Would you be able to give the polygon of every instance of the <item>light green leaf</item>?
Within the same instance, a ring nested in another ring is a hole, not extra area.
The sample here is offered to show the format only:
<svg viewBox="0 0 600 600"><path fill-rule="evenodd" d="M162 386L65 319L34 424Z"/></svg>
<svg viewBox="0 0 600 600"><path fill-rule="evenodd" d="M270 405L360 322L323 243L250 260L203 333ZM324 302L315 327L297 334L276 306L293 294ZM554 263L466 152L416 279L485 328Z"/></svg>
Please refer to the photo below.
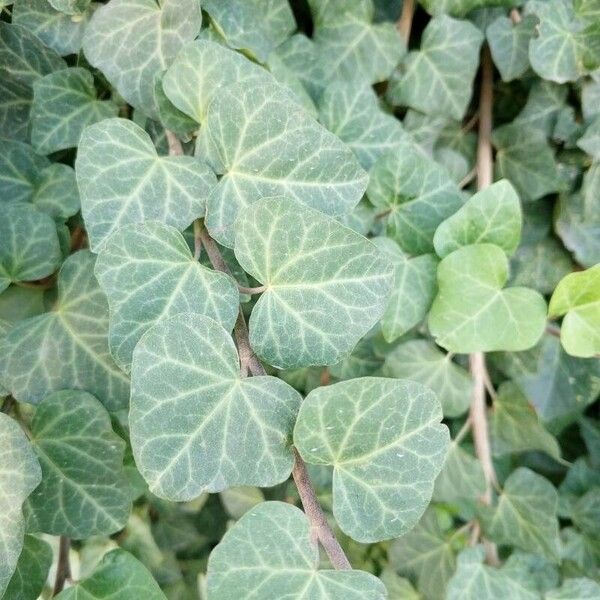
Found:
<svg viewBox="0 0 600 600"><path fill-rule="evenodd" d="M529 552L540 554L555 563L559 562L558 520L557 515L558 496L556 490L548 480L526 468L520 467L511 473L505 482L502 492L499 497L497 506L493 509L482 510L482 522L484 530L491 540L501 544L515 546Z"/></svg>
<svg viewBox="0 0 600 600"><path fill-rule="evenodd" d="M486 29L486 35L494 62L499 71L503 81L508 82L518 78L525 74L530 65L529 58L529 42L534 35L537 19L532 15L526 15L520 22L514 23L511 18L502 16L493 21Z"/></svg>
<svg viewBox="0 0 600 600"><path fill-rule="evenodd" d="M108 346L108 306L105 297L94 276L94 257L89 251L81 251L67 258L60 270L58 280L58 297L53 309L49 312L20 321L0 343L0 376L16 399L36 404L51 392L68 388L85 390L93 394L111 411L127 406L129 395L128 378L119 370L110 357Z"/></svg>
<svg viewBox="0 0 600 600"><path fill-rule="evenodd" d="M34 536L25 535L23 547L14 572L3 597L7 600L37 600L40 596L47 579L49 570L53 561L53 552L48 543Z"/></svg>
<svg viewBox="0 0 600 600"><path fill-rule="evenodd" d="M290 444L292 428L301 397L295 390L280 380L269 376L240 378L238 353L229 334L216 321L200 315L183 314L158 323L148 330L135 348L132 367L132 388L130 417L131 441L138 468L155 495L173 500L191 500L206 491L215 492L241 485L268 487L284 481L292 471L293 459Z"/></svg>
<svg viewBox="0 0 600 600"><path fill-rule="evenodd" d="M5 414L0 413L0 436L3 441L2 461L0 463L0 488L3 492L0 496L0 551L2 558L0 562L0 595L3 596L18 563L19 556L23 547L24 523L22 512L22 504L30 493L37 487L41 480L41 470L39 464L26 436L18 424Z"/></svg>
<svg viewBox="0 0 600 600"><path fill-rule="evenodd" d="M404 251L412 255L430 253L434 251L433 240L435 231L440 224L462 206L463 202L460 191L444 168L433 161L407 149L404 153L389 152L382 156L372 168L367 193L370 201L377 207L383 209L380 213L384 218L387 235L396 241Z"/></svg>
<svg viewBox="0 0 600 600"><path fill-rule="evenodd" d="M68 15L78 15L84 12L88 7L90 3L90 0L48 0L51 5L57 10Z"/></svg>
<svg viewBox="0 0 600 600"><path fill-rule="evenodd" d="M142 336L153 324L181 313L192 312L205 315L216 321L229 331L233 329L239 309L239 294L237 286L231 277L204 267L194 259L184 238L176 229L158 222L148 222L143 224L131 224L121 227L109 237L99 253L95 268L95 274L108 299L110 310L109 342L112 355L122 369L129 373L134 347Z"/></svg>
<svg viewBox="0 0 600 600"><path fill-rule="evenodd" d="M143 598L147 600L167 600L165 596L152 576L145 566L128 552L120 549L116 549L104 555L99 564L91 575L57 595L55 600L104 600L110 598L110 600L132 600L132 598Z"/></svg>
<svg viewBox="0 0 600 600"><path fill-rule="evenodd" d="M387 567L380 573L379 577L384 584L386 588L388 596L388 600L420 600L421 597L411 584L409 580L399 576L391 567Z"/></svg>
<svg viewBox="0 0 600 600"><path fill-rule="evenodd" d="M596 486L591 489L581 496L574 504L572 508L571 515L573 522L583 533L587 534L593 539L597 540L600 536L600 486Z"/></svg>
<svg viewBox="0 0 600 600"><path fill-rule="evenodd" d="M384 375L392 377L409 379L419 382L433 390L442 404L443 412L446 417L457 417L464 413L469 407L472 389L472 378L466 370L452 361L452 355L443 353L431 342L427 340L411 340L398 346L386 355L383 371Z"/></svg>
<svg viewBox="0 0 600 600"><path fill-rule="evenodd" d="M560 111L565 107L568 91L565 87L552 82L541 80L534 80L529 92L525 106L519 113L513 123L521 127L531 127L542 131L547 137L551 136L555 128ZM512 133L509 128L508 138L513 133L518 133L517 129L513 128ZM526 140L526 135L521 136Z"/></svg>
<svg viewBox="0 0 600 600"><path fill-rule="evenodd" d="M509 453L521 452L529 450L540 450L544 451L557 460L560 460L560 448L556 440L540 423L535 409L528 401L526 397L514 382L505 382L498 389L497 396L494 400L490 421L490 430L494 454L498 456Z"/></svg>
<svg viewBox="0 0 600 600"><path fill-rule="evenodd" d="M110 117L117 117L119 107L111 101L97 101L92 74L84 68L76 67L55 72L39 79L33 84L34 96L31 113L32 125L32 144L39 154L49 154L58 150L77 146L82 133L86 126Z"/></svg>
<svg viewBox="0 0 600 600"><path fill-rule="evenodd" d="M423 321L434 299L437 288L436 276L438 260L434 255L428 254L411 258L401 250L393 240L383 237L377 237L372 240L388 257L392 261L394 268L394 283L389 301L381 322L382 333L387 342L392 342L415 326Z"/></svg>
<svg viewBox="0 0 600 600"><path fill-rule="evenodd" d="M211 139L208 163L220 168L222 176L209 198L207 206L207 227L215 239L224 245L233 247L233 226L240 211L261 198L282 195L299 201L326 214L337 215L347 213L358 203L366 188L368 178L349 148L310 117L307 113L290 102L289 93L276 84L270 85L235 84L226 88L215 97L210 105L203 134ZM263 127L266 121L270 127Z"/></svg>
<svg viewBox="0 0 600 600"><path fill-rule="evenodd" d="M583 150L592 157L593 160L600 161L600 117L596 117L587 127L584 134L577 142L577 146Z"/></svg>
<svg viewBox="0 0 600 600"><path fill-rule="evenodd" d="M232 488L225 490L220 493L220 499L229 515L235 519L241 518L244 514L257 505L264 501L264 496L260 488L243 486Z"/></svg>
<svg viewBox="0 0 600 600"><path fill-rule="evenodd" d="M313 18L313 22L316 27L322 26L339 20L341 13L345 16L348 12L355 17L367 21L373 19L374 11L373 0L356 0L350 3L345 0L308 0L308 4Z"/></svg>
<svg viewBox="0 0 600 600"><path fill-rule="evenodd" d="M482 466L478 459L461 447L453 440L450 445L444 466L436 480L432 499L437 502L454 502L465 501L474 502L485 493L486 484Z"/></svg>
<svg viewBox="0 0 600 600"><path fill-rule="evenodd" d="M521 235L522 217L519 197L509 181L502 180L495 183L474 195L455 213L443 222L437 229L434 236L434 244L437 254L443 258L461 247L476 244L494 244L504 250L508 256L512 255L518 247Z"/></svg>
<svg viewBox="0 0 600 600"><path fill-rule="evenodd" d="M299 201L279 197L263 200L252 205L241 215L236 224L235 255L241 266L264 286L265 290L253 308L249 326L251 346L260 357L276 368L294 368L313 365L332 365L347 357L357 343L380 319L385 309L393 281L391 267L381 252L367 239L319 212L302 205Z"/></svg>
<svg viewBox="0 0 600 600"><path fill-rule="evenodd" d="M61 265L62 257L55 223L50 217L38 211L30 205L18 203L5 206L3 210L3 217L0 221L0 293L11 284L15 282L39 280L52 274Z"/></svg>
<svg viewBox="0 0 600 600"><path fill-rule="evenodd" d="M600 584L589 578L582 577L580 578L566 579L560 588L549 592L545 596L545 600L597 600L600 596Z"/></svg>
<svg viewBox="0 0 600 600"><path fill-rule="evenodd" d="M154 76L168 67L185 43L194 39L200 31L201 19L200 3L195 0L165 0L159 4L153 0L111 0L95 12L85 32L83 48L86 57L91 65L101 70L110 82L127 102L150 116L156 115L156 104L154 94Z"/></svg>
<svg viewBox="0 0 600 600"><path fill-rule="evenodd" d="M542 336L546 323L546 306L543 297L536 292L527 288L517 287L502 289L508 278L508 259L502 249L492 244L478 244L461 248L442 260L438 268L438 284L439 290L429 315L429 327L438 344L450 351L464 353L482 351L508 350L517 351L532 347Z"/></svg>
<svg viewBox="0 0 600 600"><path fill-rule="evenodd" d="M303 459L308 463L333 466L333 512L340 529L359 542L375 542L400 536L413 528L421 517L431 498L434 482L444 463L449 441L448 429L440 424L442 413L440 405L434 394L422 385L410 381L367 377L318 388L308 395L301 406L294 432L294 442Z"/></svg>
<svg viewBox="0 0 600 600"><path fill-rule="evenodd" d="M27 517L29 530L80 539L98 535L108 535L123 528L129 515L130 505L126 480L123 468L124 441L112 431L109 414L99 401L87 392L67 390L53 393L45 398L37 408L31 424L32 444L42 468L42 482L27 500L25 513Z"/></svg>
<svg viewBox="0 0 600 600"><path fill-rule="evenodd" d="M76 163L77 179L81 195L82 210L92 250L97 252L111 233L126 223L137 223L154 220L163 222L180 230L185 229L196 218L203 216L205 209L205 200L216 183L216 178L208 166L196 158L184 156L159 156L148 134L133 122L122 119L107 119L89 127L84 131L79 145Z"/></svg>
<svg viewBox="0 0 600 600"><path fill-rule="evenodd" d="M210 16L212 23L225 39L231 48L247 50L261 62L265 62L271 51L279 45L295 31L296 25L292 11L287 0L203 0L202 7Z"/></svg>
<svg viewBox="0 0 600 600"><path fill-rule="evenodd" d="M483 41L483 35L474 25L467 21L454 19L444 15L432 18L423 32L420 50L410 52L404 61L396 78L392 80L388 95L393 104L407 106L428 114L443 115L457 119L463 117L472 94L472 83L478 66L479 50Z"/></svg>
<svg viewBox="0 0 600 600"><path fill-rule="evenodd" d="M336 81L327 87L319 102L319 119L323 125L347 144L354 152L364 169L369 169L383 153L389 150L399 151L401 141L405 135L400 121L380 108L377 96L369 85L352 82Z"/></svg>
<svg viewBox="0 0 600 600"><path fill-rule="evenodd" d="M585 271L568 274L559 284L552 295L548 313L550 318L554 318L564 315L561 326L561 342L566 351L573 356L590 357L600 353L600 264Z"/></svg>
<svg viewBox="0 0 600 600"><path fill-rule="evenodd" d="M211 600L220 600L260 598L260 600L279 600L285 598L309 598L313 600L385 600L386 594L383 584L371 574L354 570L320 570L318 549L307 518L302 511L288 504L280 502L265 502L250 510L226 533L221 542L212 552L208 564L208 592Z"/></svg>

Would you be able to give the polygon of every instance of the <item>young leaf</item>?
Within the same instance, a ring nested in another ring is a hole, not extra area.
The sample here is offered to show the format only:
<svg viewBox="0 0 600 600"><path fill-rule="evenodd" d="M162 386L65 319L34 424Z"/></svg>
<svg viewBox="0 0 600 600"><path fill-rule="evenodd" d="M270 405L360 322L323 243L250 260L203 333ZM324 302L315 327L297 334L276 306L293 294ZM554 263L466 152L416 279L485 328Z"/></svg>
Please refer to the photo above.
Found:
<svg viewBox="0 0 600 600"><path fill-rule="evenodd" d="M42 468L42 482L27 500L25 512L27 516L29 530L80 539L98 535L108 535L123 528L129 515L130 507L126 478L123 469L124 441L112 431L109 414L96 398L86 392L66 390L48 395L38 407L31 424L32 444Z"/></svg>
<svg viewBox="0 0 600 600"><path fill-rule="evenodd" d="M39 464L26 436L18 424L5 414L0 413L0 436L3 441L3 458L0 464L0 488L2 492L0 496L0 551L2 558L0 562L0 593L3 597L18 562L19 556L23 547L24 523L22 512L22 505L26 498L39 484L42 476Z"/></svg>
<svg viewBox="0 0 600 600"><path fill-rule="evenodd" d="M154 220L163 222L180 230L185 229L196 218L203 216L205 209L205 200L216 183L216 178L208 166L196 158L184 156L159 156L148 134L133 122L122 119L107 119L87 128L84 132L80 141L76 163L76 173L81 196L82 210L92 250L96 253L111 233L126 223L137 223Z"/></svg>
<svg viewBox="0 0 600 600"><path fill-rule="evenodd" d="M349 148L315 121L303 110L290 103L289 93L276 84L234 84L226 88L211 102L203 132L211 141L207 161L215 167L222 166L222 177L208 199L206 225L212 236L223 245L233 247L233 224L243 209L262 198L283 195L330 215L339 215L350 211L359 201L366 188L368 178Z"/></svg>
<svg viewBox="0 0 600 600"><path fill-rule="evenodd" d="M449 441L448 429L440 423L442 416L441 408L434 394L421 385L410 381L368 377L342 382L313 390L302 404L294 431L294 444L307 463L333 466L333 512L340 529L359 542L375 542L400 536L414 527L422 515L431 497L434 482L444 463Z"/></svg>
<svg viewBox="0 0 600 600"><path fill-rule="evenodd" d="M233 279L227 275L209 269L201 265L194 259L184 238L176 229L158 222L149 223L124 225L109 237L99 253L95 268L95 274L108 299L110 310L109 342L112 355L119 366L129 372L134 347L142 336L153 324L181 313L192 312L205 315L216 321L229 331L233 329L239 309L239 292Z"/></svg>
<svg viewBox="0 0 600 600"><path fill-rule="evenodd" d="M254 308L250 320L250 342L255 352L268 363L278 368L294 368L313 365L332 365L349 355L356 344L382 316L392 284L391 266L377 248L364 237L341 225L335 220L290 199L278 197L263 200L252 205L241 214L236 224L235 255L244 269L266 287Z"/></svg>
<svg viewBox="0 0 600 600"><path fill-rule="evenodd" d="M51 392L68 388L85 390L93 394L111 411L126 407L129 396L129 380L111 360L108 345L108 306L105 297L94 276L94 257L89 251L81 251L69 257L63 264L58 277L58 297L52 311L20 321L14 326L6 337L0 339L0 372L2 380L16 399L36 404Z"/></svg>
<svg viewBox="0 0 600 600"><path fill-rule="evenodd" d="M526 15L520 22L514 23L510 17L500 16L489 25L486 30L486 36L494 62L498 69L504 82L509 82L524 75L530 66L529 57L529 43L535 32L537 21L534 15Z"/></svg>
<svg viewBox="0 0 600 600"><path fill-rule="evenodd" d="M546 306L543 297L532 290L520 287L502 289L508 278L508 260L504 252L497 246L490 244L478 244L463 247L444 258L438 268L438 284L439 290L429 315L429 327L438 344L450 351L463 353L480 351L487 352L498 350L522 350L532 347L542 336L546 321Z"/></svg>
<svg viewBox="0 0 600 600"><path fill-rule="evenodd" d="M600 264L585 271L569 274L558 284L551 298L549 309L549 317L553 318L564 315L561 327L561 342L566 351L573 356L590 357L600 353Z"/></svg>
<svg viewBox="0 0 600 600"><path fill-rule="evenodd" d="M178 501L193 499L205 491L216 492L235 486L246 485L268 487L284 481L292 471L293 459L290 444L292 429L301 399L296 391L279 379L267 376L240 378L238 353L229 334L216 321L200 315L184 314L160 322L149 329L137 344L133 355L130 421L132 447L138 468L156 496Z"/></svg>
<svg viewBox="0 0 600 600"><path fill-rule="evenodd" d="M45 583L48 577L48 573L53 561L53 552L48 543L32 535L25 535L23 547L14 572L2 598L20 600L37 600L40 596ZM0 591L3 589L0 584Z"/></svg>
<svg viewBox="0 0 600 600"><path fill-rule="evenodd" d="M293 506L280 502L265 502L250 510L226 533L221 542L210 555L208 566L208 589L210 600L229 600L242 594L246 597L254 596L263 600L278 600L282 598L309 598L313 600L385 600L386 594L383 584L374 576L364 572L352 570L320 570L318 549L307 519L303 512Z"/></svg>
<svg viewBox="0 0 600 600"><path fill-rule="evenodd" d="M455 213L447 219L437 228L433 240L436 252L442 259L459 248L473 244L494 244L504 250L508 256L512 255L518 247L521 235L522 217L519 199L512 185L506 180L502 180L495 183L474 195Z"/></svg>

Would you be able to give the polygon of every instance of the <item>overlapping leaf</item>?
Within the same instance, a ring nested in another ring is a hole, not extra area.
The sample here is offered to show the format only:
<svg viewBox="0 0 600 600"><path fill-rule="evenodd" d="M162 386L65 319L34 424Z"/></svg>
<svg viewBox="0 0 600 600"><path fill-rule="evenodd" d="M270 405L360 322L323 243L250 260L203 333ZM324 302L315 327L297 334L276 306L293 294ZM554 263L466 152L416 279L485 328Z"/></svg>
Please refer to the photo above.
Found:
<svg viewBox="0 0 600 600"><path fill-rule="evenodd" d="M15 570L2 597L8 599L12 598L20 600L36 600L40 595L48 577L48 573L53 561L53 552L48 543L32 535L25 535L22 549Z"/></svg>
<svg viewBox="0 0 600 600"><path fill-rule="evenodd" d="M483 469L479 460L453 440L450 446L444 466L436 480L433 495L433 499L438 502L475 501L485 493L486 485Z"/></svg>

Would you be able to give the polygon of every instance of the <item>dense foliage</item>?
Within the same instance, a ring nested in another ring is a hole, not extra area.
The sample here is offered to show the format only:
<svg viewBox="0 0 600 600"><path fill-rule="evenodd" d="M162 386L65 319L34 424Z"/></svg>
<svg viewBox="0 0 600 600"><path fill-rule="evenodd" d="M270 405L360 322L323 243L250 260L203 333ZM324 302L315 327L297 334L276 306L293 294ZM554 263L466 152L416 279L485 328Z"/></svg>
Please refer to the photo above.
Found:
<svg viewBox="0 0 600 600"><path fill-rule="evenodd" d="M11 600L57 597L61 600L506 600L600 599L600 557L600 343L600 2L593 0L306 0L0 0L0 449L0 597Z"/></svg>

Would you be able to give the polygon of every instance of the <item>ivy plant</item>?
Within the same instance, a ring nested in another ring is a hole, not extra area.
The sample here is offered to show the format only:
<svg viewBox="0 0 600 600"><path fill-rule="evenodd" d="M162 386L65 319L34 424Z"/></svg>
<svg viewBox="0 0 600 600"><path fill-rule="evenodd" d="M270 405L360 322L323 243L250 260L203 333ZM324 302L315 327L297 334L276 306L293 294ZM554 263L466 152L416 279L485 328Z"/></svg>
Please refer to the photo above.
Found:
<svg viewBox="0 0 600 600"><path fill-rule="evenodd" d="M0 488L0 600L474 600L600 599L600 47L600 4L589 0L0 0Z"/></svg>

